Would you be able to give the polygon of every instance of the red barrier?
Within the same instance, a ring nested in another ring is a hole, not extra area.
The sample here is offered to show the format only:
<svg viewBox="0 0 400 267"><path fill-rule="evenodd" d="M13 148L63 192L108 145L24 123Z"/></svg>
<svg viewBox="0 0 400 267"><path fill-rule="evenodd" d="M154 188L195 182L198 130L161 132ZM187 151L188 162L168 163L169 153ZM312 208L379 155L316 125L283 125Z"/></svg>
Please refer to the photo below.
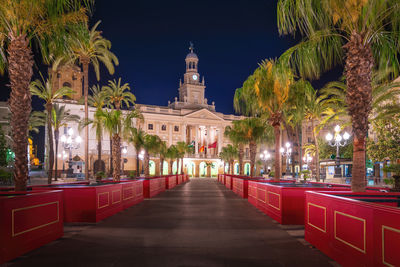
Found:
<svg viewBox="0 0 400 267"><path fill-rule="evenodd" d="M243 198L248 198L249 184L249 182L253 181L254 182L266 182L270 181L262 178L241 178L233 177L232 180L232 188L233 192Z"/></svg>
<svg viewBox="0 0 400 267"><path fill-rule="evenodd" d="M174 188L177 184L177 180L175 176L165 176L165 179L166 189L170 189Z"/></svg>
<svg viewBox="0 0 400 267"><path fill-rule="evenodd" d="M64 210L64 222L97 222L114 214L143 200L143 180L134 180L132 181L126 181L119 183L106 183L99 185L56 185L34 188L34 190L52 190L56 189L63 190Z"/></svg>
<svg viewBox="0 0 400 267"><path fill-rule="evenodd" d="M144 198L149 198L153 197L166 190L165 178L161 177L153 177L151 178L144 178L140 179L143 180L143 186Z"/></svg>
<svg viewBox="0 0 400 267"><path fill-rule="evenodd" d="M351 199L350 192L306 192L305 211L305 239L324 253L344 266L400 266L400 209L397 207L390 207L373 203ZM391 195L400 196L400 193L385 193L373 192L355 193L351 192L352 198L371 199L381 199L384 203L389 201Z"/></svg>
<svg viewBox="0 0 400 267"><path fill-rule="evenodd" d="M63 236L63 204L62 191L51 191L0 192L0 264L8 261L57 239Z"/></svg>

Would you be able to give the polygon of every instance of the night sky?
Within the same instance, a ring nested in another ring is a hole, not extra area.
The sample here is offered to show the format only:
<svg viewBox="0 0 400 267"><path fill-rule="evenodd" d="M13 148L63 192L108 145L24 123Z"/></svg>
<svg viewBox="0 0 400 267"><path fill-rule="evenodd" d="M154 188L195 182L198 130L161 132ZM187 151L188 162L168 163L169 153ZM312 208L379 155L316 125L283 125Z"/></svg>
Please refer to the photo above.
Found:
<svg viewBox="0 0 400 267"><path fill-rule="evenodd" d="M217 112L234 113L232 102L234 92L257 67L258 63L264 59L277 57L296 43L291 36L280 37L278 33L276 19L276 0L227 1L219 0L186 1L112 0L96 0L94 14L90 22L91 26L99 20L103 21L98 29L102 31L104 36L112 42L112 50L117 56L120 62L113 76L108 75L103 67L100 84L106 84L109 79L122 77L122 82L128 82L139 104L167 105L168 99L172 101L178 94L178 84L185 71L185 57L188 51L190 41L194 42L195 52L199 57L199 74L205 76L206 88L206 96L210 102L215 101ZM9 89L4 86L8 83L7 77L0 78L1 100L7 100ZM33 105L35 109L42 109L42 103L34 98ZM90 73L90 86L97 82L92 69ZM35 140L39 147L44 136L35 136ZM45 70L39 63L35 68Z"/></svg>

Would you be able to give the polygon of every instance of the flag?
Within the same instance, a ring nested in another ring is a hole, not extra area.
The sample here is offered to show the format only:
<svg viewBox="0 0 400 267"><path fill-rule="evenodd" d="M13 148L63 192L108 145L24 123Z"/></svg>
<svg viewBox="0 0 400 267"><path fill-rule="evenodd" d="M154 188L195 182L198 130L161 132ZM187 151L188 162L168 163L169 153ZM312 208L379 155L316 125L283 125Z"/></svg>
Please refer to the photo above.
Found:
<svg viewBox="0 0 400 267"><path fill-rule="evenodd" d="M208 148L216 148L217 146L217 141L215 141L215 142L209 145L208 144Z"/></svg>
<svg viewBox="0 0 400 267"><path fill-rule="evenodd" d="M203 146L200 147L199 152L204 152L205 148L204 144Z"/></svg>
<svg viewBox="0 0 400 267"><path fill-rule="evenodd" d="M194 147L195 145L195 141L193 140L189 145L189 147Z"/></svg>

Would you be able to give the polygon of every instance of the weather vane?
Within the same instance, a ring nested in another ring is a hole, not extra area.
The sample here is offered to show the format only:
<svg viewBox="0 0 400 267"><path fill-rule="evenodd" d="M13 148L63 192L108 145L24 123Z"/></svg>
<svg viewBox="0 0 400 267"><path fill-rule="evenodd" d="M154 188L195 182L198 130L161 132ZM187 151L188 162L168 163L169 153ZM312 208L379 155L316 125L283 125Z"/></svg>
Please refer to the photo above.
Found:
<svg viewBox="0 0 400 267"><path fill-rule="evenodd" d="M192 53L193 53L194 47L193 43L191 42L190 41L190 45L189 49L191 52Z"/></svg>

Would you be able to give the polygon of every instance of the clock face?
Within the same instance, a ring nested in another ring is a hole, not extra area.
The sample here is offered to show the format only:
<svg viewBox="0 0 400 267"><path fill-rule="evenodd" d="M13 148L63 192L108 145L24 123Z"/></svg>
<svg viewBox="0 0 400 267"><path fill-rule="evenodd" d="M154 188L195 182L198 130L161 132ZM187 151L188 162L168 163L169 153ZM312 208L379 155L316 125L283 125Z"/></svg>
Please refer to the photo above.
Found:
<svg viewBox="0 0 400 267"><path fill-rule="evenodd" d="M195 74L192 76L193 80L197 80L198 78L199 77Z"/></svg>

